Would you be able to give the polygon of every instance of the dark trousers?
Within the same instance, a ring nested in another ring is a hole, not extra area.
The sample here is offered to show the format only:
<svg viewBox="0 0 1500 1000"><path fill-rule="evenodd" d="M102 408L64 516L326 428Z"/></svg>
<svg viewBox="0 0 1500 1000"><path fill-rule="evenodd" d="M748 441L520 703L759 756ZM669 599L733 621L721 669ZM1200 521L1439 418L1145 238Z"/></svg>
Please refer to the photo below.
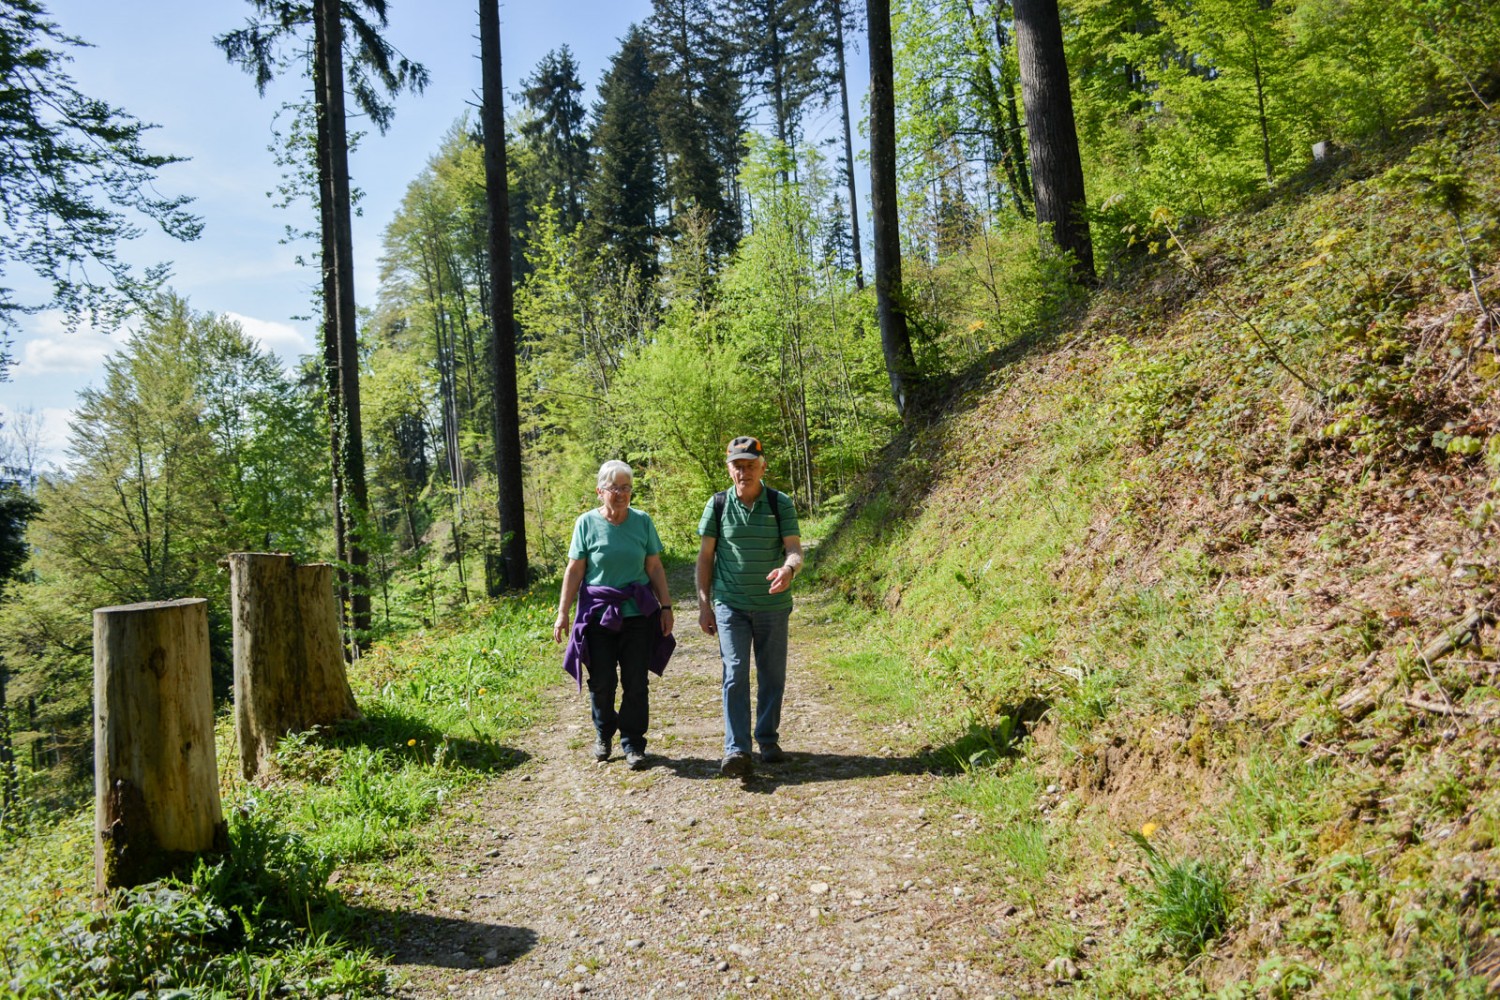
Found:
<svg viewBox="0 0 1500 1000"><path fill-rule="evenodd" d="M608 743L618 731L623 752L645 753L649 720L649 664L653 646L652 625L656 618L649 616L626 617L620 633L596 625L589 625L584 630L589 653L588 682L593 722L598 735ZM620 705L616 711L615 698L617 687L621 690Z"/></svg>

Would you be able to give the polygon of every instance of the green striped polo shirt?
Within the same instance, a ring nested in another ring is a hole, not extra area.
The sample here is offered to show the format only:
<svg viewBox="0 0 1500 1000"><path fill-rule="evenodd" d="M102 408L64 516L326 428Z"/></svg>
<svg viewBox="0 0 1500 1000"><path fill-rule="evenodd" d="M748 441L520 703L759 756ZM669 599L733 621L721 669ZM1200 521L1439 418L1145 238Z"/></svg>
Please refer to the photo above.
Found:
<svg viewBox="0 0 1500 1000"><path fill-rule="evenodd" d="M778 537L776 513L769 506L769 491L763 486L761 493L752 507L746 507L737 497L732 488L727 491L721 524L716 524L712 496L708 500L698 527L699 536L716 538L713 584L713 600L739 611L789 610L793 603L790 589L774 595L770 594L767 574L786 560L782 538ZM784 493L778 493L782 536L800 536L800 529L792 499Z"/></svg>

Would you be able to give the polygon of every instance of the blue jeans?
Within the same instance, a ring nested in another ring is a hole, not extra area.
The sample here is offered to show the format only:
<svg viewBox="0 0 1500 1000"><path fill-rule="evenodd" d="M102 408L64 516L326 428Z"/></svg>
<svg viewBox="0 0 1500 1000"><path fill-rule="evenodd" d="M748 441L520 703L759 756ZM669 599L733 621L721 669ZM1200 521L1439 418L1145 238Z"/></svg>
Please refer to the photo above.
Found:
<svg viewBox="0 0 1500 1000"><path fill-rule="evenodd" d="M749 753L751 748L750 675L753 650L757 680L754 740L763 746L779 742L779 726L785 686L790 608L772 611L740 611L715 602L714 608L723 667L723 709L725 724L725 754Z"/></svg>
<svg viewBox="0 0 1500 1000"><path fill-rule="evenodd" d="M649 666L653 643L652 626L656 618L645 616L624 617L621 632L613 632L599 625L587 625L584 634L589 649L588 686L591 697L591 714L597 735L608 744L618 731L624 752L645 753L649 720ZM617 684L622 690L619 709L614 708Z"/></svg>

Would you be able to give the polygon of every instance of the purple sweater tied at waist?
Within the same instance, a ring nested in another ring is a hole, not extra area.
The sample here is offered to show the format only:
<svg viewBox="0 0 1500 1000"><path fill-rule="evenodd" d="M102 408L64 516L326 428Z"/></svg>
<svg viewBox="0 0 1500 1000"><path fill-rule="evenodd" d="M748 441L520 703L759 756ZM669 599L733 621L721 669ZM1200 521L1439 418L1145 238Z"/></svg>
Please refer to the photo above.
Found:
<svg viewBox="0 0 1500 1000"><path fill-rule="evenodd" d="M624 622L623 605L626 600L632 600L644 615L656 619L661 607L653 591L645 584L636 583L623 588L583 584L578 595L577 616L564 652L563 667L575 680L581 689L585 671L589 664L588 644L583 636L588 625L597 625L616 632L622 630ZM671 634L662 635L659 631L655 634L649 667L652 672L661 675L675 649L676 639Z"/></svg>

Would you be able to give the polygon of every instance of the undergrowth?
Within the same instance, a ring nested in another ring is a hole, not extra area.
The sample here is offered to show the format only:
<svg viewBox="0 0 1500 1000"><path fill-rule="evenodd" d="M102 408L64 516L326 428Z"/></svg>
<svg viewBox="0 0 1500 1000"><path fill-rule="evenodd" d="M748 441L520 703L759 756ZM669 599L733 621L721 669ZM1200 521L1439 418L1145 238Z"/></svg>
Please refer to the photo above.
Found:
<svg viewBox="0 0 1500 1000"><path fill-rule="evenodd" d="M1131 276L1100 292L1079 329L999 355L991 370L955 385L944 411L910 425L818 556L820 581L871 618L833 670L854 697L922 717L951 808L983 820L966 844L1018 914L993 962L1012 980L1087 996L1480 996L1500 979L1494 844L1500 822L1500 745L1488 721L1500 716L1500 671L1488 630L1428 658L1418 654L1468 614L1494 612L1500 579L1493 480L1500 463L1494 299L1500 239L1500 144L1491 117L1453 116L1382 163L1374 156L1212 227L1157 215L1154 250ZM884 694L901 664L914 676L901 701Z"/></svg>
<svg viewBox="0 0 1500 1000"><path fill-rule="evenodd" d="M533 721L544 684L554 680L555 660L546 642L550 595L538 591L475 611L471 620L389 640L359 660L349 677L364 717L329 731L291 734L278 744L273 772L251 786L239 781L232 722L227 712L221 717L217 742L231 849L167 880L118 893L100 910L93 907L92 818L86 813L8 840L0 857L0 995L51 997L192 996L196 997L369 996L390 990L380 956L357 942L364 937L359 911L348 908L329 882L335 870L358 864L370 878L400 878L405 861L431 839L445 801L484 778L525 760L508 742Z"/></svg>

